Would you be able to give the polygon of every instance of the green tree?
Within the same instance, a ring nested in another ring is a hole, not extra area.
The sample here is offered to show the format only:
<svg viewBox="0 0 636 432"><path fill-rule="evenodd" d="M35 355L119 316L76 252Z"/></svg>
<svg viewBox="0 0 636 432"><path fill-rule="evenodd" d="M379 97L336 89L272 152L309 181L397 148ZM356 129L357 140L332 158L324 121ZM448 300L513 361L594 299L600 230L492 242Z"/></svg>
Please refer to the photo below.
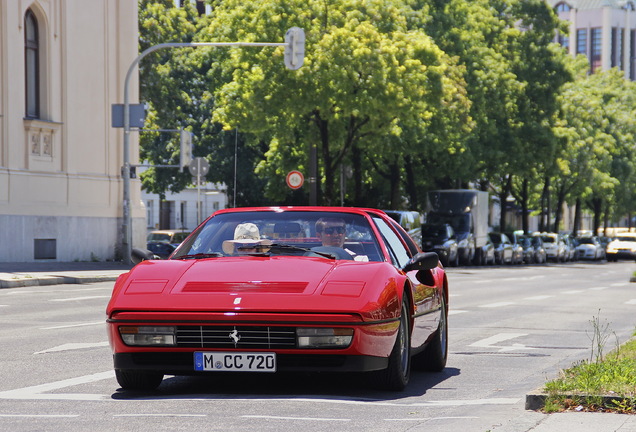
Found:
<svg viewBox="0 0 636 432"><path fill-rule="evenodd" d="M293 1L271 0L255 3L227 0L214 4L215 16L206 32L207 40L279 41L286 30L293 26L304 27L307 39L305 65L296 72L283 68L282 49L232 49L224 61L225 74L233 78L216 93L217 103L213 117L230 129L236 127L253 135L253 139L268 143L269 148L257 171L268 178L267 194L274 200L284 198L278 185L288 170L294 168L308 169L310 146L316 146L320 160L320 178L325 203L334 204L337 198L335 180L339 165L345 161L352 164L355 182L375 182L378 177L364 170L362 159L372 158L385 164L393 159L388 155L403 155L410 150L410 143L400 139L406 130L417 130L421 136L431 125L434 117L451 109L443 104L452 104L455 111L465 111L467 104L459 77L449 67L451 62L422 30L408 30L407 20L413 17L413 9L398 1ZM360 162L355 160L356 148Z"/></svg>

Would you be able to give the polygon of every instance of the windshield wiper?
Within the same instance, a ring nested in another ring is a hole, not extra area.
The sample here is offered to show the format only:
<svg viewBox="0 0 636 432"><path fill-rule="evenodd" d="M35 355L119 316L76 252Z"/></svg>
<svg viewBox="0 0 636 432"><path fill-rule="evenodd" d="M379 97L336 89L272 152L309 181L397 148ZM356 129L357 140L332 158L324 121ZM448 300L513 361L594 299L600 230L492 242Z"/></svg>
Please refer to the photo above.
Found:
<svg viewBox="0 0 636 432"><path fill-rule="evenodd" d="M219 257L223 256L223 254L214 252L215 253L201 253L185 255L181 255L176 257L171 258L173 259L198 259L215 257Z"/></svg>
<svg viewBox="0 0 636 432"><path fill-rule="evenodd" d="M255 249L259 251L273 251L271 250L282 252L309 252L331 259L337 259L334 255L329 253L317 251L304 247L281 243L273 243L269 244L260 244L247 246L244 248L251 248ZM236 249L241 249L241 247Z"/></svg>

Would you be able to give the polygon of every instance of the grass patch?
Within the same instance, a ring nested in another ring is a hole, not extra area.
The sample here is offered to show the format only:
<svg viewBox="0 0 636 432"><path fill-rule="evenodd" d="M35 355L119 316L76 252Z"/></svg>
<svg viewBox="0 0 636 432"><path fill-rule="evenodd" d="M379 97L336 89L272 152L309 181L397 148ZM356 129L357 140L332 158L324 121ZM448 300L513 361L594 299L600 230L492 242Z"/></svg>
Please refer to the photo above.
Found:
<svg viewBox="0 0 636 432"><path fill-rule="evenodd" d="M600 322L600 318L596 317L591 322L594 330L590 335L592 346L590 357L576 363L571 367L562 371L557 379L547 382L544 389L547 394L544 407L544 412L554 412L570 410L585 411L610 411L636 414L636 338L631 339L623 345L619 345L616 337L616 347L609 354L604 354L606 343L613 334L609 328L609 324Z"/></svg>

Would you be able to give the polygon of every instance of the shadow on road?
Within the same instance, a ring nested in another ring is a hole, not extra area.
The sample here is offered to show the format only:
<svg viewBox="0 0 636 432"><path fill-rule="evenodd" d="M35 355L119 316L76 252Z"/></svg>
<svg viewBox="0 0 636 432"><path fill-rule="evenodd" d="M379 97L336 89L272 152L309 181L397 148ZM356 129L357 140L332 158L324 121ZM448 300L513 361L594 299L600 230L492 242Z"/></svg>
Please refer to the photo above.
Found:
<svg viewBox="0 0 636 432"><path fill-rule="evenodd" d="M446 368L443 372L435 373L412 371L410 383L404 391L398 392L378 390L374 384L372 374L367 374L289 373L268 375L262 374L241 374L237 373L213 375L166 377L158 389L152 392L135 392L119 389L112 395L112 399L125 400L169 399L216 399L221 396L225 399L296 399L301 398L372 401L388 401L420 396L449 378L461 374L458 368Z"/></svg>

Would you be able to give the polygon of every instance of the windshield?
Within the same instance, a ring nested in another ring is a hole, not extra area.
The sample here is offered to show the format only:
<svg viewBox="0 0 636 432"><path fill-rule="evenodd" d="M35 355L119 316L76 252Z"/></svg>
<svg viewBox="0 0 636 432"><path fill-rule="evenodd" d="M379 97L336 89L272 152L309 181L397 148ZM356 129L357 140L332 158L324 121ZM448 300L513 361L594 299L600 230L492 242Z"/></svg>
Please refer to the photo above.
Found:
<svg viewBox="0 0 636 432"><path fill-rule="evenodd" d="M454 229L455 233L461 233L470 231L470 215L466 214L453 215L434 213L430 213L427 220L430 224L439 225L444 223L448 223Z"/></svg>
<svg viewBox="0 0 636 432"><path fill-rule="evenodd" d="M422 237L445 237L447 233L446 231L446 227L444 226L428 225L422 225L421 231L422 235Z"/></svg>
<svg viewBox="0 0 636 432"><path fill-rule="evenodd" d="M347 251L353 257L361 256L370 261L383 261L379 246L368 220L362 215L337 212L284 211L255 211L218 214L210 219L193 234L171 258L208 256L267 255L278 255L319 256L313 250L327 253L343 259L341 253L332 253L335 249Z"/></svg>

